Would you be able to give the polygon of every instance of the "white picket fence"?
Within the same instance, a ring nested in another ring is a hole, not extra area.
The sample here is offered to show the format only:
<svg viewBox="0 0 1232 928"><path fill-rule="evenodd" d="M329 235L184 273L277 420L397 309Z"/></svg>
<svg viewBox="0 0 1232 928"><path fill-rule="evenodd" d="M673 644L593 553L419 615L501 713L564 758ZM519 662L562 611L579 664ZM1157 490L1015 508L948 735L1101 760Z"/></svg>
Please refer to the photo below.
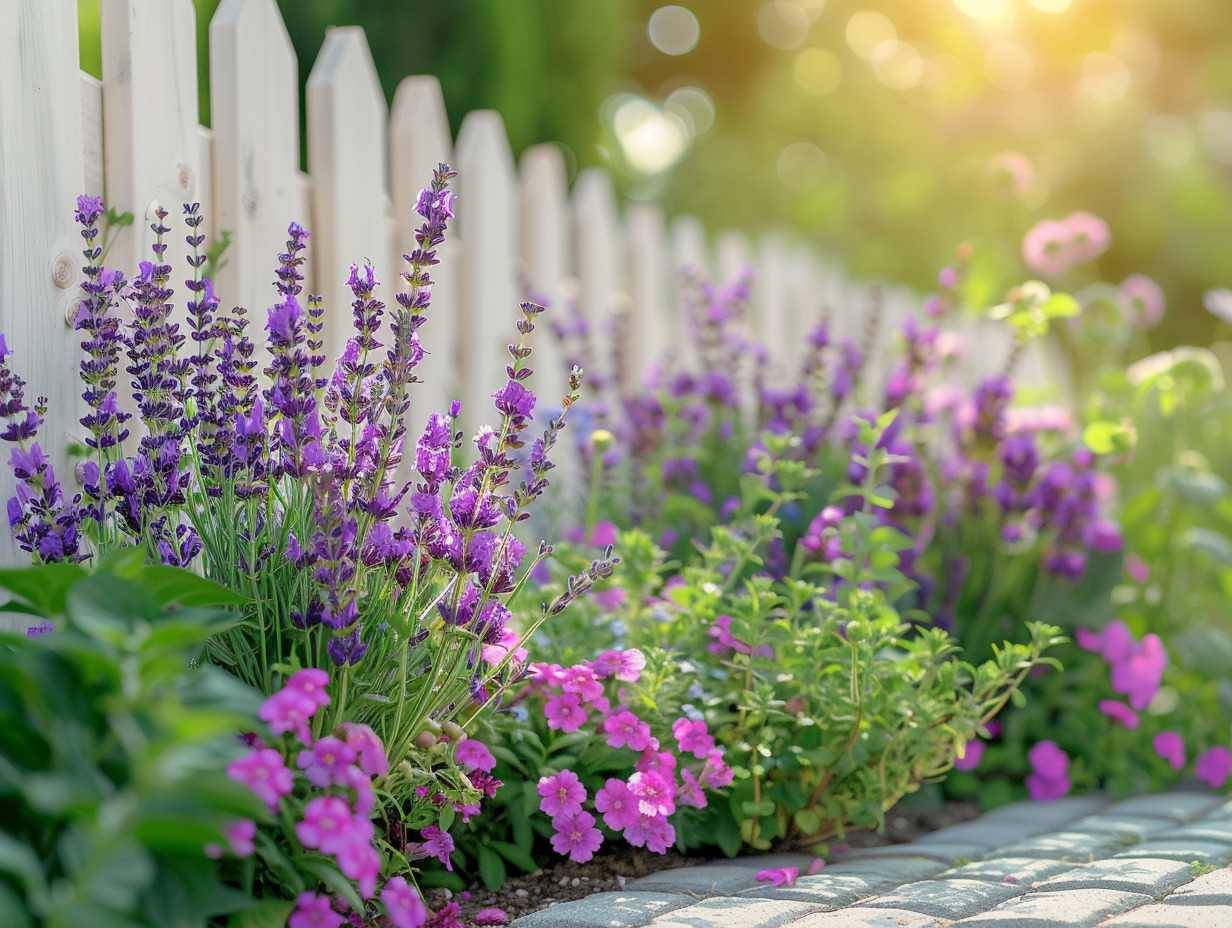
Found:
<svg viewBox="0 0 1232 928"><path fill-rule="evenodd" d="M221 228L234 236L216 285L223 303L248 306L257 332L273 296L273 271L292 219L309 227L309 288L326 296L328 351L336 356L350 329L350 302L344 283L350 262L374 261L390 303L417 223L412 206L439 161L457 169L458 214L443 253L423 342L431 353L423 365L415 415L421 419L458 396L470 426L490 415L488 395L500 384L506 344L513 339L522 276L558 307L568 292L593 321L622 308L628 362L620 377L632 386L648 364L669 352L689 353L676 308L677 269L687 265L722 280L753 264L758 278L752 324L778 360L794 365L803 336L823 305L832 307L839 332L855 333L862 302L838 267L780 234L765 234L756 245L743 232L724 232L711 247L700 221L684 216L669 223L654 203L618 204L610 177L600 169L582 170L570 190L560 149L550 143L529 148L516 165L498 112L469 112L453 140L437 80L427 75L403 79L388 109L361 28L331 29L310 73L307 93L307 175L300 170L297 62L275 0L222 0L209 29L211 128L199 126L194 8L191 0L101 0L103 80L79 71L77 0L2 0L0 20L0 326L33 395L50 397L43 443L63 474L65 443L79 436L78 338L66 322L81 283L81 240L71 214L78 193L103 195L108 205L135 213L137 222L119 236L107 262L130 273L150 252L147 212L155 199L168 209L174 280L186 277L180 203L202 203L207 241ZM566 372L544 325L534 339L537 394L550 400L563 394ZM894 293L886 326L913 306L909 295ZM14 492L6 467L0 475L0 501Z"/></svg>

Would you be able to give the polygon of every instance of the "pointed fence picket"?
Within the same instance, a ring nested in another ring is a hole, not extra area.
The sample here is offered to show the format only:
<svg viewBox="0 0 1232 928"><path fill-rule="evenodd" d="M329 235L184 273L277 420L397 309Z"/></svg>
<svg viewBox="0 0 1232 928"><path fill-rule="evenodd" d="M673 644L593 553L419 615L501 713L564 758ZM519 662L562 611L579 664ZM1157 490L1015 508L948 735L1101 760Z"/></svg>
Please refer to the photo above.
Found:
<svg viewBox="0 0 1232 928"><path fill-rule="evenodd" d="M435 268L431 308L420 336L427 352L412 399L410 443L429 414L460 398L467 431L496 418L490 396L501 384L526 287L550 305L530 339L541 411L558 408L567 376L550 324L576 310L589 320L605 367L615 346L618 388L635 391L665 358L695 365L698 355L680 305L690 287L681 272L722 285L750 264L757 271L746 334L770 348L769 383L792 380L817 319L830 318L832 339L865 336L870 299L838 264L786 235L727 231L711 242L697 217L677 216L668 225L657 203L619 204L607 172L584 169L569 188L562 151L554 145L534 146L516 167L503 124L495 111L468 113L454 144L438 80L425 76L405 78L388 108L363 31L353 27L330 29L307 84L307 175L300 170L297 60L276 0L221 0L210 26L211 129L199 125L193 0L101 0L103 81L79 72L75 6L70 0L10 0L0 32L0 328L31 383L27 395L51 397L43 439L60 473L68 439L80 439L76 337L63 320L75 310L82 258L71 214L77 193L104 194L107 204L137 217L117 238L107 262L131 275L150 254L149 208L157 200L168 212L167 260L173 265L176 313L183 320L187 274L181 203L201 201L206 231L228 229L232 241L214 281L223 304L247 306L254 340L264 342L264 312L273 301L273 272L291 220L311 231L305 290L326 297L326 353L336 358L352 330L347 268L370 260L384 284L377 297L392 305L421 219L413 208L438 162L455 168L456 214ZM968 350L986 374L1002 363L1009 343L1003 327L972 323ZM917 300L905 291L889 290L882 299L882 323L871 367ZM1056 375L1048 358L1030 352L1020 359L1021 369L1042 380ZM13 490L7 470L0 474L0 492ZM14 550L6 540L0 558L12 562Z"/></svg>

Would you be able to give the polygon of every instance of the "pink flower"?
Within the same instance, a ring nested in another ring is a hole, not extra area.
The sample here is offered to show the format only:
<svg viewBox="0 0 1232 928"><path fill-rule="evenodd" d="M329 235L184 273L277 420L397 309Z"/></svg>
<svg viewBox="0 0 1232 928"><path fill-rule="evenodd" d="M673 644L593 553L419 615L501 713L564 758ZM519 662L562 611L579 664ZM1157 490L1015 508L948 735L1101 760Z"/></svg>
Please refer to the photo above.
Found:
<svg viewBox="0 0 1232 928"><path fill-rule="evenodd" d="M955 759L954 768L960 771L970 771L975 769L981 760L987 746L983 741L974 740L966 742L964 755Z"/></svg>
<svg viewBox="0 0 1232 928"><path fill-rule="evenodd" d="M1111 683L1113 691L1127 695L1130 706L1136 710L1141 710L1149 704L1158 691L1163 674L1168 662L1167 652L1158 636L1152 633L1145 636L1139 643L1139 650L1127 659L1112 666Z"/></svg>
<svg viewBox="0 0 1232 928"><path fill-rule="evenodd" d="M603 816L604 823L614 831L622 831L637 821L637 801L624 781L614 778L609 778L603 787L598 790L595 797L595 807Z"/></svg>
<svg viewBox="0 0 1232 928"><path fill-rule="evenodd" d="M259 719L268 723L273 734L278 735L293 731L304 745L310 745L312 741L308 721L320 705L310 696L299 689L288 686L265 700L258 712Z"/></svg>
<svg viewBox="0 0 1232 928"><path fill-rule="evenodd" d="M1099 711L1113 719L1120 722L1129 730L1136 730L1140 722L1138 714L1123 703L1113 700L1101 700L1098 704Z"/></svg>
<svg viewBox="0 0 1232 928"><path fill-rule="evenodd" d="M794 867L763 869L755 874L755 880L759 882L767 882L775 886L793 886L799 875L799 869Z"/></svg>
<svg viewBox="0 0 1232 928"><path fill-rule="evenodd" d="M669 751L659 751L659 740L651 738L648 748L643 753L635 765L635 769L639 771L653 771L660 774L669 780L674 780L674 774L677 764L676 757Z"/></svg>
<svg viewBox="0 0 1232 928"><path fill-rule="evenodd" d="M245 785L273 811L277 810L280 798L291 793L293 784L292 772L287 768L279 751L268 749L258 749L228 765L226 772L230 778Z"/></svg>
<svg viewBox="0 0 1232 928"><path fill-rule="evenodd" d="M612 612L617 610L624 602L626 598L625 591L619 587L615 587L607 590L592 593L592 598L596 604L605 612Z"/></svg>
<svg viewBox="0 0 1232 928"><path fill-rule="evenodd" d="M672 725L672 732L679 744L682 751L691 752L697 759L704 759L715 747L714 739L708 732L706 723L701 720L692 720L685 718L680 718Z"/></svg>
<svg viewBox="0 0 1232 928"><path fill-rule="evenodd" d="M1140 274L1133 274L1125 279L1118 288L1120 299L1126 307L1129 320L1136 328L1146 330L1155 327L1162 319L1165 308L1165 296L1159 285L1152 279Z"/></svg>
<svg viewBox="0 0 1232 928"><path fill-rule="evenodd" d="M294 674L287 682L285 689L295 690L318 707L323 707L329 704L330 698L324 688L329 684L329 677L327 672L318 668L306 668Z"/></svg>
<svg viewBox="0 0 1232 928"><path fill-rule="evenodd" d="M1107 251L1111 244L1111 234L1108 224L1102 219L1087 211L1079 211L1071 214L1064 221L1072 248L1072 259L1074 264L1086 263L1098 257Z"/></svg>
<svg viewBox="0 0 1232 928"><path fill-rule="evenodd" d="M589 533L588 544L597 547L605 547L615 544L618 529L613 522L604 520L595 524Z"/></svg>
<svg viewBox="0 0 1232 928"><path fill-rule="evenodd" d="M381 900L385 907L390 920L395 928L422 928L427 922L429 913L419 893L400 876L389 878L382 892Z"/></svg>
<svg viewBox="0 0 1232 928"><path fill-rule="evenodd" d="M1069 757L1053 741L1044 741L1036 744L1027 755L1034 772L1026 777L1026 784L1032 799L1039 801L1052 801L1066 795L1073 786L1068 775Z"/></svg>
<svg viewBox="0 0 1232 928"><path fill-rule="evenodd" d="M824 868L825 864L825 860L820 857L816 857L807 869L807 875L814 875Z"/></svg>
<svg viewBox="0 0 1232 928"><path fill-rule="evenodd" d="M1097 518L1088 523L1083 531L1083 542L1086 547L1105 554L1115 554L1121 550L1123 543L1122 533L1119 524L1111 519Z"/></svg>
<svg viewBox="0 0 1232 928"><path fill-rule="evenodd" d="M223 827L223 833L230 846L232 851L236 856L245 857L255 853L255 839L257 828L255 821L247 819L241 819Z"/></svg>
<svg viewBox="0 0 1232 928"><path fill-rule="evenodd" d="M1174 770L1180 770L1185 766L1186 750L1184 740L1181 735L1175 732L1167 731L1158 734L1153 738L1152 744L1157 754L1168 762Z"/></svg>
<svg viewBox="0 0 1232 928"><path fill-rule="evenodd" d="M1232 772L1232 753L1226 747L1215 746L1197 757L1195 769L1195 776L1214 788L1221 788Z"/></svg>
<svg viewBox="0 0 1232 928"><path fill-rule="evenodd" d="M718 750L710 754L702 771L701 780L707 788L716 789L724 787L730 784L734 778L734 771L726 764Z"/></svg>
<svg viewBox="0 0 1232 928"><path fill-rule="evenodd" d="M666 816L671 815L675 810L674 789L671 783L660 773L653 771L636 771L628 781L629 790L638 801L638 810L642 815L655 816L661 815Z"/></svg>
<svg viewBox="0 0 1232 928"><path fill-rule="evenodd" d="M624 833L627 842L634 847L645 847L652 852L662 854L675 842L675 831L666 816L639 815L635 822L628 827Z"/></svg>
<svg viewBox="0 0 1232 928"><path fill-rule="evenodd" d="M548 720L548 728L567 733L576 732L587 720L588 716L577 693L566 693L548 700L544 708L544 713Z"/></svg>
<svg viewBox="0 0 1232 928"><path fill-rule="evenodd" d="M424 856L434 856L442 862L448 870L452 871L452 865L450 857L456 847L451 835L441 830L438 826L432 825L425 828L421 831L421 835L425 840L417 845L418 851Z"/></svg>
<svg viewBox="0 0 1232 928"><path fill-rule="evenodd" d="M320 850L322 854L336 855L342 847L362 837L365 829L353 816L351 809L344 799L334 796L325 796L311 800L305 807L303 819L295 825L295 832L301 843L307 848Z"/></svg>
<svg viewBox="0 0 1232 928"><path fill-rule="evenodd" d="M486 745L475 739L468 739L456 745L454 751L455 762L469 770L478 770L487 772L493 770L496 764L496 760Z"/></svg>
<svg viewBox="0 0 1232 928"><path fill-rule="evenodd" d="M1026 233L1022 245L1022 255L1024 263L1031 272L1049 276L1058 276L1066 271L1073 264L1069 243L1070 237L1068 228L1061 222L1054 220L1041 220Z"/></svg>
<svg viewBox="0 0 1232 928"><path fill-rule="evenodd" d="M296 759L297 766L304 771L308 780L317 787L325 788L332 784L346 784L345 770L356 760L357 756L355 749L345 742L333 736L326 736L319 739L310 750L301 751Z"/></svg>
<svg viewBox="0 0 1232 928"><path fill-rule="evenodd" d="M343 723L337 727L344 734L347 744L357 752L360 766L367 776L385 776L388 772L389 766L382 741L369 726L357 723Z"/></svg>
<svg viewBox="0 0 1232 928"><path fill-rule="evenodd" d="M371 845L371 835L364 840L355 840L342 847L336 856L338 867L342 874L357 883L362 898L371 898L375 892L375 885L380 872L381 861L379 852Z"/></svg>
<svg viewBox="0 0 1232 928"><path fill-rule="evenodd" d="M1139 584L1144 584L1149 581L1151 573L1149 566L1137 555L1130 553L1125 556L1124 563L1127 572L1134 581Z"/></svg>
<svg viewBox="0 0 1232 928"><path fill-rule="evenodd" d="M508 919L508 915L504 910L493 907L489 907L479 910L474 917L474 923L478 926L488 926L503 925L507 923Z"/></svg>
<svg viewBox="0 0 1232 928"><path fill-rule="evenodd" d="M573 862L585 862L590 860L603 841L601 833L594 826L595 820L593 816L579 809L576 813L568 815L560 815L553 818L552 823L557 832L549 838L553 848L558 854L567 855Z"/></svg>
<svg viewBox="0 0 1232 928"><path fill-rule="evenodd" d="M583 663L567 668L563 671L561 685L565 693L575 693L584 701L591 702L602 697L603 693L603 687L596 676L593 668L588 664Z"/></svg>
<svg viewBox="0 0 1232 928"><path fill-rule="evenodd" d="M576 774L565 768L555 775L541 777L538 784L538 792L541 797L540 810L552 817L574 815L581 811L583 802L587 799L587 793Z"/></svg>
<svg viewBox="0 0 1232 928"><path fill-rule="evenodd" d="M608 736L606 740L608 745L616 748L627 747L632 750L640 752L648 749L651 738L650 725L640 720L633 712L623 711L617 715L604 719L603 730Z"/></svg>
<svg viewBox="0 0 1232 928"><path fill-rule="evenodd" d="M773 649L768 645L763 645L753 649L747 644L734 637L730 632L731 616L721 615L715 618L715 625L707 631L708 636L715 638L716 642L708 645L708 650L712 653L720 653L727 649L733 649L743 654L773 659Z"/></svg>
<svg viewBox="0 0 1232 928"><path fill-rule="evenodd" d="M504 627L496 643L482 646L482 659L489 664L495 666L505 659L506 655L512 652L512 662L519 664L525 662L528 656L527 648L520 646L521 639L510 627Z"/></svg>
<svg viewBox="0 0 1232 928"><path fill-rule="evenodd" d="M625 682L636 682L640 679L641 673L646 666L646 659L642 651L634 647L620 652L615 652L618 656L614 664L612 672L616 679Z"/></svg>
<svg viewBox="0 0 1232 928"><path fill-rule="evenodd" d="M296 900L296 907L287 921L288 928L338 928L344 923L344 917L333 910L331 898L327 895L317 895L311 892L300 893Z"/></svg>
<svg viewBox="0 0 1232 928"><path fill-rule="evenodd" d="M370 777L359 768L353 765L344 768L342 785L353 788L356 792L356 798L354 809L356 815L367 816L375 805L375 796L372 789Z"/></svg>
<svg viewBox="0 0 1232 928"><path fill-rule="evenodd" d="M676 799L678 806L690 806L701 809L707 807L707 801L703 791L696 778L690 770L685 769L681 771L682 784L678 790Z"/></svg>

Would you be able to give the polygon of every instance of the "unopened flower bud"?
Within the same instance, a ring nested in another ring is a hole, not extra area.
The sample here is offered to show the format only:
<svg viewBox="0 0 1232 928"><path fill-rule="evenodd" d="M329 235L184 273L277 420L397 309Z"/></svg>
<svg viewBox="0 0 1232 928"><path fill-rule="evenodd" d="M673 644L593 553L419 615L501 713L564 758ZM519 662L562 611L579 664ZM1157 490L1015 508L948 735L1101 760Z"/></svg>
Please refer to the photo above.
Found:
<svg viewBox="0 0 1232 928"><path fill-rule="evenodd" d="M442 724L443 733L452 741L460 743L468 738L465 731L458 725L450 720Z"/></svg>
<svg viewBox="0 0 1232 928"><path fill-rule="evenodd" d="M605 429L598 429L591 434L591 444L593 449L599 453L603 453L610 449L614 441L614 437L612 433Z"/></svg>
<svg viewBox="0 0 1232 928"><path fill-rule="evenodd" d="M413 743L418 747L424 750L431 750L437 742L437 736L429 731L425 730L420 732L415 738Z"/></svg>

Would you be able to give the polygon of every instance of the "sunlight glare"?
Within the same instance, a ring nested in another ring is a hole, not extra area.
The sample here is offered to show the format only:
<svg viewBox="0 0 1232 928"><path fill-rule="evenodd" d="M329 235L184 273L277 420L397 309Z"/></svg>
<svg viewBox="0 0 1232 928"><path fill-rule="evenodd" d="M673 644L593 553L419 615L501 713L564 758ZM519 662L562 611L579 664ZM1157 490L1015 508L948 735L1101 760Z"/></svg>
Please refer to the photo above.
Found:
<svg viewBox="0 0 1232 928"><path fill-rule="evenodd" d="M684 154L688 147L688 129L679 117L660 108L650 101L640 97L630 97L616 109L613 119L613 131L630 166L643 174L652 175L660 173L675 164Z"/></svg>
<svg viewBox="0 0 1232 928"><path fill-rule="evenodd" d="M865 10L851 15L846 28L846 39L853 52L863 58L871 59L876 48L884 42L897 40L897 31L891 20L882 13Z"/></svg>

